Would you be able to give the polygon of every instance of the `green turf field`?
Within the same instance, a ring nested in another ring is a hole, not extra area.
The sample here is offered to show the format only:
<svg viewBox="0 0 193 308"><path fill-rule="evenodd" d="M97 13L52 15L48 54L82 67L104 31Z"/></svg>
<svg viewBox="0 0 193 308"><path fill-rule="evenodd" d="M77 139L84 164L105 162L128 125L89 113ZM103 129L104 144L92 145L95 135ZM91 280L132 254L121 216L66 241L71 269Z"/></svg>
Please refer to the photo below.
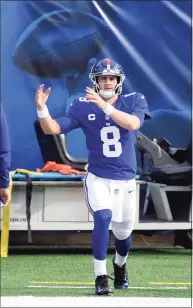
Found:
<svg viewBox="0 0 193 308"><path fill-rule="evenodd" d="M92 254L64 254L32 254L13 253L6 258L1 258L1 296L17 296L21 295L44 296L90 296L94 294L94 286L93 261ZM114 296L143 296L166 297L191 297L191 251L179 248L162 249L136 249L132 250L128 260L127 265L130 283L130 288L124 291L114 290ZM107 266L109 276L113 272L112 261L112 254L108 254ZM110 285L113 286L113 281L110 280Z"/></svg>

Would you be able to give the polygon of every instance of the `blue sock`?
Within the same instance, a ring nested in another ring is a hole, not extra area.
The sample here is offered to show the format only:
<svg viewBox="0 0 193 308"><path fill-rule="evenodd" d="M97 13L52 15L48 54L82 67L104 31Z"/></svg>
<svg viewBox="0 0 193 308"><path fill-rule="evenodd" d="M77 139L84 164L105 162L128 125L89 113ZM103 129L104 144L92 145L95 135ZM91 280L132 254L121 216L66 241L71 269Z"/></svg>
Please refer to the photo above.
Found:
<svg viewBox="0 0 193 308"><path fill-rule="evenodd" d="M94 258L98 260L105 260L107 255L107 251L109 246L109 226L112 216L112 211L108 209L104 209L106 210L100 210L95 212L94 215L94 228L92 232L92 247Z"/></svg>
<svg viewBox="0 0 193 308"><path fill-rule="evenodd" d="M123 240L120 240L116 238L115 239L114 244L115 242L115 249L118 253L119 255L124 257L125 256L127 255L131 247L131 234L129 237Z"/></svg>

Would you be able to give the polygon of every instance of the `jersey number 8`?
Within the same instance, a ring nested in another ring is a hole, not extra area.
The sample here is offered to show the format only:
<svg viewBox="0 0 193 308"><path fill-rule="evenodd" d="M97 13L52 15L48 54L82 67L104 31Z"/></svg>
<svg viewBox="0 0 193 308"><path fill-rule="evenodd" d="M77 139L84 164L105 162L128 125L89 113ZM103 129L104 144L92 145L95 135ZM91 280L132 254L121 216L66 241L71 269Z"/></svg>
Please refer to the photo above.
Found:
<svg viewBox="0 0 193 308"><path fill-rule="evenodd" d="M118 157L121 155L122 151L122 146L120 142L119 141L120 137L120 133L119 129L115 126L111 126L107 127L103 127L100 132L101 134L101 139L103 142L103 154L107 157ZM108 134L112 133L112 137L108 138Z"/></svg>

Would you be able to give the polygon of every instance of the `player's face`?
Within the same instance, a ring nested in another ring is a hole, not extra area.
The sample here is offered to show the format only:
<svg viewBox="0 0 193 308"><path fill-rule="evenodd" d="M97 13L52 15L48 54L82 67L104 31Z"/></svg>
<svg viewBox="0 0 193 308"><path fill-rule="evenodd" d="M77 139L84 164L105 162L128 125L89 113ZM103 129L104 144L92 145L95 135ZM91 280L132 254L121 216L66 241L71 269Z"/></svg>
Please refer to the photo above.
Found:
<svg viewBox="0 0 193 308"><path fill-rule="evenodd" d="M117 78L116 76L112 76L108 75L110 76L99 76L98 79L98 83L101 90L108 91L114 91L115 87L117 84Z"/></svg>

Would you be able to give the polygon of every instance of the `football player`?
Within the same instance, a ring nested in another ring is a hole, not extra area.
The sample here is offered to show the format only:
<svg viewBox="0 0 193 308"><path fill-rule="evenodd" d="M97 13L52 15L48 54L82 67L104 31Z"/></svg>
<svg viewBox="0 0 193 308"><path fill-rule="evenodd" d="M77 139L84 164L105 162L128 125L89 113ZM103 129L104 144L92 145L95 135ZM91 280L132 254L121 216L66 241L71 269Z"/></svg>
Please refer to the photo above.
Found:
<svg viewBox="0 0 193 308"><path fill-rule="evenodd" d="M10 181L9 176L11 161L11 155L10 140L7 122L4 111L2 105L0 105L0 134L1 132L0 141L0 207L6 206L9 202L11 197L9 186Z"/></svg>
<svg viewBox="0 0 193 308"><path fill-rule="evenodd" d="M89 76L92 84L92 88L88 87L85 90L85 96L74 100L66 116L55 120L51 118L46 103L51 89L49 88L43 93L43 84L37 89L36 98L37 111L41 126L45 134L65 134L74 129L81 127L86 136L87 147L89 152L88 159L88 171L84 181L84 186L87 205L94 218L94 227L92 233L92 245L94 261L95 285L95 291L97 295L111 294L112 290L109 285L106 267L106 260L109 243L109 226L111 222L111 228L115 238L115 255L113 259L114 275L114 288L119 289L126 289L129 285L126 268L126 262L131 246L131 234L134 227L136 203L136 155L135 148L137 135L145 119L150 118L147 102L143 94L137 92L122 95L122 86L125 76L121 65L112 59L105 58L93 65Z"/></svg>

